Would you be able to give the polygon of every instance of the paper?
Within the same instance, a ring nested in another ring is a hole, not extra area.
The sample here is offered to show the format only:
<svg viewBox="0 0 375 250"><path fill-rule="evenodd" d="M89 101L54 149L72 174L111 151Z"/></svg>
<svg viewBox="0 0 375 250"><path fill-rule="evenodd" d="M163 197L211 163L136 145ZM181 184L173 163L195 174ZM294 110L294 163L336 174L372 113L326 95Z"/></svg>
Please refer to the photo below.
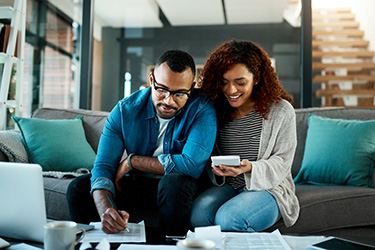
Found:
<svg viewBox="0 0 375 250"><path fill-rule="evenodd" d="M255 249L259 250L263 249L270 250L291 250L291 249L282 236L278 230L273 231L275 232L269 233L224 233L225 237L225 250L248 250Z"/></svg>
<svg viewBox="0 0 375 250"><path fill-rule="evenodd" d="M222 236L220 224L215 226L201 227L196 227L195 230L195 238L197 239L201 239L212 240L215 244L215 249L221 249L222 245Z"/></svg>
<svg viewBox="0 0 375 250"><path fill-rule="evenodd" d="M29 245L24 243L20 243L20 244L13 245L8 248L5 249L9 250L40 250L40 248Z"/></svg>
<svg viewBox="0 0 375 250"><path fill-rule="evenodd" d="M173 245L146 245L128 244L121 244L119 248L116 249L119 250L174 250L178 249L177 246Z"/></svg>
<svg viewBox="0 0 375 250"><path fill-rule="evenodd" d="M211 156L212 164L216 166L223 164L221 165L235 166L239 166L240 164L240 157L237 155L227 155L225 156Z"/></svg>
<svg viewBox="0 0 375 250"><path fill-rule="evenodd" d="M129 232L125 231L125 230L119 233L115 234L107 234L102 231L101 228L102 227L101 222L98 222L90 223L90 225L94 225L95 227L94 229L87 232L86 231L86 235L81 241L81 242L85 241L86 242L99 242L104 238L105 238L110 242L115 242L119 243L124 242L146 242L145 229L144 221L143 221L139 223L128 223L128 226Z"/></svg>
<svg viewBox="0 0 375 250"><path fill-rule="evenodd" d="M261 249L270 250L274 249L281 250L303 250L310 249L309 246L328 238L324 236L282 236L278 230L273 231L275 232L269 233L235 233L223 232L222 235L224 242L222 249L229 250L244 250L252 249L263 250ZM164 245L126 244L122 244L117 250L128 250L132 249L137 250L170 250L177 249L177 246ZM196 233L189 231L186 238L196 238Z"/></svg>
<svg viewBox="0 0 375 250"><path fill-rule="evenodd" d="M106 238L103 238L100 242L95 248L97 250L110 250L110 244ZM90 243L86 241L83 241L79 249L79 250L94 249Z"/></svg>
<svg viewBox="0 0 375 250"><path fill-rule="evenodd" d="M263 250L261 249L270 250L291 250L290 246L286 242L282 235L280 234L279 230L276 230L271 233L249 233L241 232L243 233L231 232L222 232L222 249L229 250L247 250L252 249ZM195 238L196 234L189 231L186 238ZM218 247L214 249L219 249Z"/></svg>

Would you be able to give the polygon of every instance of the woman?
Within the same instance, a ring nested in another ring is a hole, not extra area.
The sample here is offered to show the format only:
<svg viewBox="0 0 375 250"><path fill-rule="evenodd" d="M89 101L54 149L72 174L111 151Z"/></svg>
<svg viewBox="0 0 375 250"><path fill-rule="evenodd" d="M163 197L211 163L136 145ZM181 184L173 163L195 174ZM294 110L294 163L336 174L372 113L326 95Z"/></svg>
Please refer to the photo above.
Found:
<svg viewBox="0 0 375 250"><path fill-rule="evenodd" d="M296 133L295 116L291 98L283 89L266 52L253 42L233 40L225 43L218 47L209 57L200 75L202 91L216 103L218 121L218 132L216 150L215 155L239 155L241 159L240 166L230 166L224 165L210 166L209 175L214 185L201 194L194 202L191 217L192 227L215 225L220 225L223 231L234 231L255 232L265 230L282 218L287 227L291 226L296 222L299 212L299 205L295 192L295 188L291 174L291 170L296 144Z"/></svg>

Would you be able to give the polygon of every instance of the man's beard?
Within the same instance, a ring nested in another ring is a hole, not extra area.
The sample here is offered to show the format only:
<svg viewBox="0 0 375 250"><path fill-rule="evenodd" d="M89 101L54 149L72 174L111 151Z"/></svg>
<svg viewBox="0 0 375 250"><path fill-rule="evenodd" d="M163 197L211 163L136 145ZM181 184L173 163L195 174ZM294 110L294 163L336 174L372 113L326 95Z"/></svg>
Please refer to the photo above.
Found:
<svg viewBox="0 0 375 250"><path fill-rule="evenodd" d="M172 118L177 112L179 110L175 107L168 105L167 105L163 103L159 103L157 104L158 110L161 113L157 114L162 118L166 118L167 119ZM161 112L163 111L158 108L162 106L166 108L166 109L170 109L175 111L173 112L174 111L168 112ZM165 116L166 115L168 116Z"/></svg>

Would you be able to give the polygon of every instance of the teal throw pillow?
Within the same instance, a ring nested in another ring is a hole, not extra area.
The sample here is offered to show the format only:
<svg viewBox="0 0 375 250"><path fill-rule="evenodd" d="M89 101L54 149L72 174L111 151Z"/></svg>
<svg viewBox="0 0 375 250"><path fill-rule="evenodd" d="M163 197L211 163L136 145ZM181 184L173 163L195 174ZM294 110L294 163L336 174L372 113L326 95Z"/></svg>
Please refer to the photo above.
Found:
<svg viewBox="0 0 375 250"><path fill-rule="evenodd" d="M43 171L61 171L68 172L73 171L79 168L86 168L91 170L95 161L96 155L86 139L83 127L82 117L78 117L74 119L50 120L35 118L27 118L15 117L11 117L16 123L22 135L23 139L28 155L30 162L41 164Z"/></svg>
<svg viewBox="0 0 375 250"><path fill-rule="evenodd" d="M371 177L375 153L375 120L364 121L358 120L333 119L314 115L309 115L308 122L308 127L304 154L301 168L298 174L294 179L295 183L305 184L326 185L343 185L372 187Z"/></svg>

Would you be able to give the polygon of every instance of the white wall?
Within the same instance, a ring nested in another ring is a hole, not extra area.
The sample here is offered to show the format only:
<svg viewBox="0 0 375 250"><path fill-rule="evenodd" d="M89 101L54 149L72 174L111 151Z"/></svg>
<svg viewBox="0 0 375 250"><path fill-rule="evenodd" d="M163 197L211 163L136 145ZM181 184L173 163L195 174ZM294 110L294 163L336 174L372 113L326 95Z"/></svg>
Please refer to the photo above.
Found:
<svg viewBox="0 0 375 250"><path fill-rule="evenodd" d="M369 50L374 51L375 49L375 29L374 25L375 21L375 0L312 0L312 8L341 8L352 7L352 12L356 15L356 19L360 24L360 29L364 31L365 33L364 39L370 41Z"/></svg>

